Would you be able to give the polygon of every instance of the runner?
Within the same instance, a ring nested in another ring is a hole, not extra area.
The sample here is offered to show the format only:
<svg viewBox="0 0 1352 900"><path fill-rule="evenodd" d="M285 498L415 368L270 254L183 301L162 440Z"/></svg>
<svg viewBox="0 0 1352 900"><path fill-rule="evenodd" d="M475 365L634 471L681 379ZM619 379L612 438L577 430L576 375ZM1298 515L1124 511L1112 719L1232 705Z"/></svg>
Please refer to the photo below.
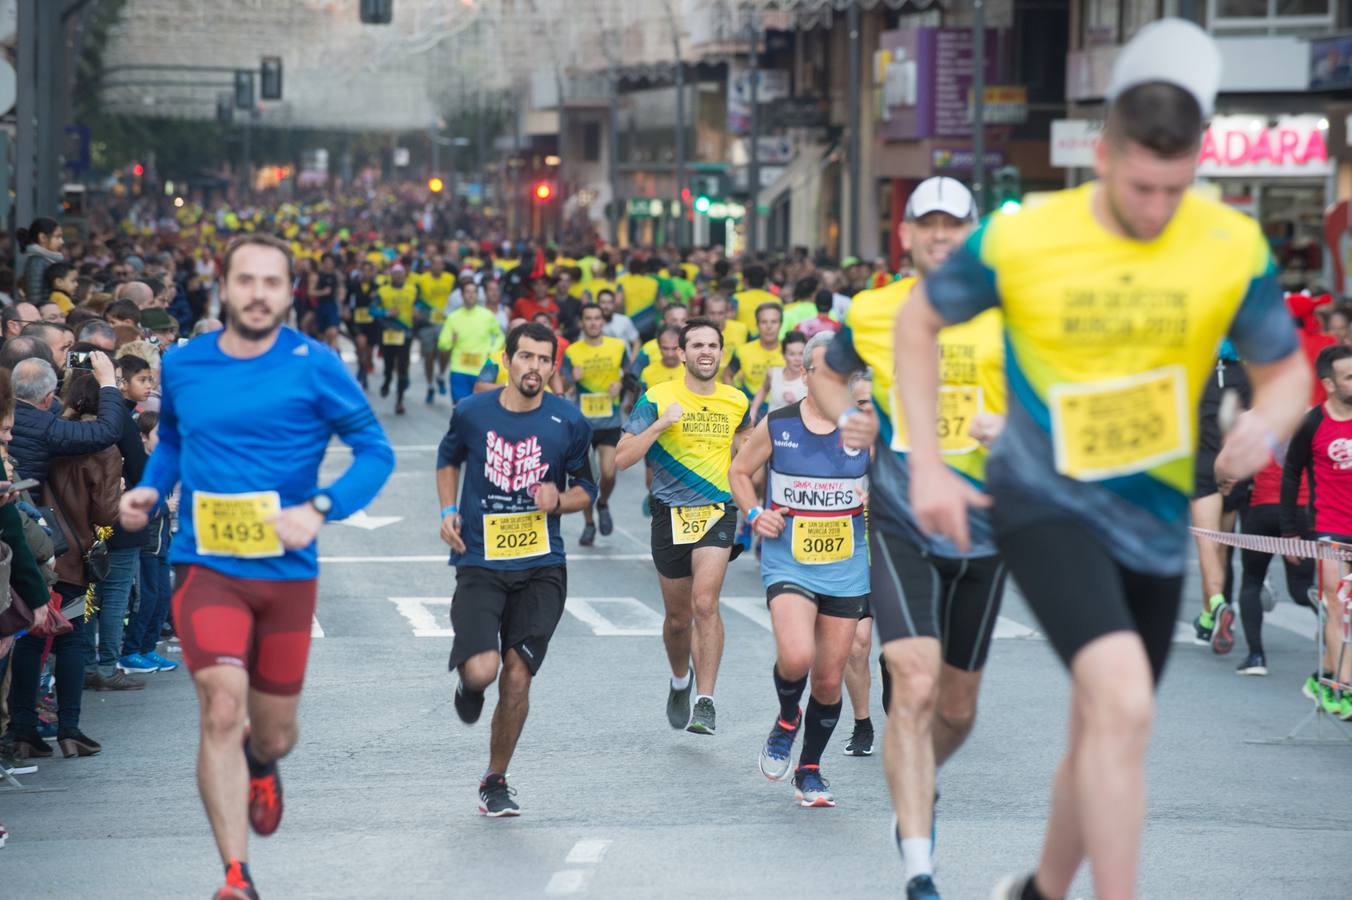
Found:
<svg viewBox="0 0 1352 900"><path fill-rule="evenodd" d="M316 325L320 340L333 349L337 349L340 321L340 307L341 297L340 280L336 270L337 258L331 253L325 253L321 259L319 272L315 279L315 288L313 294L317 316Z"/></svg>
<svg viewBox="0 0 1352 900"><path fill-rule="evenodd" d="M558 517L590 506L597 494L588 459L592 430L577 408L543 390L555 366L556 336L542 323L517 325L507 336L505 358L510 378L504 388L471 396L456 406L438 452L437 488L442 508L440 536L451 548L450 564L456 567L456 585L450 616L455 635L448 666L460 677L453 699L457 714L468 725L479 720L487 687L497 679L499 700L491 723L489 766L479 785L479 812L490 817L517 816L521 812L505 776L527 716L531 680L537 675L564 609L567 577Z"/></svg>
<svg viewBox="0 0 1352 900"><path fill-rule="evenodd" d="M757 412L763 405L771 412L800 401L807 395L808 390L804 362L807 339L800 331L790 331L784 337L781 349L784 360L783 366L771 366L752 400L750 407L753 423L759 419Z"/></svg>
<svg viewBox="0 0 1352 900"><path fill-rule="evenodd" d="M746 327L749 333L759 328L760 308L766 304L771 304L782 310L783 303L779 298L765 288L768 276L765 266L758 263L754 263L745 267L742 274L745 289L733 295L733 305L736 319ZM778 322L783 322L782 314Z"/></svg>
<svg viewBox="0 0 1352 900"><path fill-rule="evenodd" d="M1193 191L1200 140L1220 78L1220 56L1212 39L1192 23L1167 19L1144 26L1118 54L1107 91L1110 106L1094 164L1100 181L1062 192L1013 214L996 214L917 289L898 319L896 361L902 402L911 428L911 501L919 526L966 549L981 535L968 528L968 508L994 504L995 540L1050 642L1072 674L1070 747L1056 775L1043 855L1034 875L1008 878L997 887L996 897L1064 897L1084 856L1088 856L1099 900L1134 897L1145 804L1144 766L1158 682L1174 636L1188 546L1186 507L1193 480L1193 418L1217 348L1227 331L1252 375L1254 407L1237 418L1215 462L1218 481L1237 482L1263 468L1299 421L1310 387L1306 365L1282 300L1266 240L1256 222ZM990 463L989 498L944 465L936 423L936 338L942 328L998 306L1003 312L1012 400L1009 420Z"/></svg>
<svg viewBox="0 0 1352 900"><path fill-rule="evenodd" d="M357 353L357 380L364 390L368 387L369 374L374 371L373 349L381 344L381 327L373 314L372 307L380 308L375 264L365 260L360 266L358 275L349 282L346 296L350 327Z"/></svg>
<svg viewBox="0 0 1352 900"><path fill-rule="evenodd" d="M222 302L228 314L226 330L197 338L164 357L158 445L139 485L121 498L121 524L139 531L180 483L180 522L170 558L179 568L172 613L186 665L194 677L201 713L201 738L197 766L199 788L227 876L216 900L258 897L248 866L247 831L269 836L278 828L284 810L277 761L289 753L298 738L296 713L307 660L317 587L318 561L315 538L323 522L355 514L373 499L394 467L394 455L369 405L335 353L282 324L291 308L291 256L285 242L253 233L234 240L222 259ZM334 434L353 449L353 462L345 474L327 487L317 488L320 464Z"/></svg>
<svg viewBox="0 0 1352 900"><path fill-rule="evenodd" d="M878 429L873 418L858 416L845 382L848 374L872 369L874 404L881 413L881 433L870 475L875 487L870 504L872 606L883 650L884 684L888 716L884 739L885 765L896 814L893 837L901 854L908 898L937 898L931 861L936 770L957 752L972 730L984 665L1003 594L1005 570L995 550L984 512L973 525L978 535L969 549L922 536L906 500L911 473L908 449L914 439L897 407L893 374L893 327L899 311L914 301L915 277L856 294L843 327L827 355L827 367L811 386L824 412L837 415L851 447L871 446ZM998 430L1006 406L999 312L990 312L972 323L943 331L938 338L945 405L942 426L944 462L969 483L980 485L984 479L986 451L980 439ZM976 208L971 193L953 178L937 177L921 182L908 200L899 236L922 276L933 272L959 245L974 226Z"/></svg>
<svg viewBox="0 0 1352 900"><path fill-rule="evenodd" d="M402 265L396 264L390 268L390 284L379 286L377 293L379 304L377 317L381 327L381 346L384 363L384 376L380 394L382 398L388 397L392 380L398 375L395 413L402 416L405 412L404 397L411 384L409 368L419 293L416 286L406 280L406 271Z"/></svg>
<svg viewBox="0 0 1352 900"><path fill-rule="evenodd" d="M442 327L449 312L448 306L452 294L457 288L457 277L446 270L446 259L438 253L431 257L428 270L416 275L421 301L426 307L426 322L418 327L417 333L427 385L425 403L432 404L437 393L445 396L447 392L446 370L451 357L448 350L439 347L439 339L442 335Z"/></svg>
<svg viewBox="0 0 1352 900"><path fill-rule="evenodd" d="M731 466L730 485L736 502L763 540L761 568L778 653L772 674L780 711L758 760L761 773L776 782L789 775L793 745L800 730L805 734L793 781L802 807L833 807L836 803L820 771L821 757L841 714L841 681L857 625L868 609L868 551L863 513L868 489L869 454L843 446L832 420L824 416L810 397L772 411L752 432ZM824 333L807 346L804 376L810 384L834 336ZM753 477L769 464L767 508L762 508ZM812 688L804 717L798 706L811 672Z"/></svg>
<svg viewBox="0 0 1352 900"><path fill-rule="evenodd" d="M504 338L497 315L478 304L478 285L468 280L460 288L461 306L445 318L437 344L438 351L450 359L450 393L453 403L457 403L474 393L475 386L486 363L503 344Z"/></svg>
<svg viewBox="0 0 1352 900"><path fill-rule="evenodd" d="M664 327L656 337L660 358L646 366L637 377L629 376L633 383L632 389L636 396L640 396L651 387L684 378L685 369L680 357L680 328ZM652 498L651 489L653 474L651 462L645 457L644 463L645 475L645 494L641 507L644 517L652 517Z"/></svg>
<svg viewBox="0 0 1352 900"><path fill-rule="evenodd" d="M738 346L731 353L731 361L723 373L724 382L739 386L748 399L755 397L762 386L770 369L777 366L783 367L785 362L779 337L782 317L782 310L777 304L765 303L755 312L759 339ZM757 415L763 415L766 409L763 403L758 409Z"/></svg>
<svg viewBox="0 0 1352 900"><path fill-rule="evenodd" d="M681 330L680 348L685 378L650 387L636 402L616 451L616 466L625 470L645 457L653 467L651 548L666 611L663 636L672 674L666 710L671 728L712 736L715 730L714 690L723 647L723 626L719 610L719 594L732 551L737 516L727 480L731 459L749 427L746 398L738 391L716 381L723 346L721 334L709 319L693 318ZM693 685L689 663L693 652L695 673ZM692 714L691 693L698 688Z"/></svg>
<svg viewBox="0 0 1352 900"><path fill-rule="evenodd" d="M851 736L844 749L845 756L864 757L873 755L875 734L870 712L871 662L874 615L871 603L856 627L854 640L844 674L844 680L852 709L853 725ZM855 407L865 411L872 411L872 381L867 372L859 372L851 376L849 388ZM890 703L890 689L885 660L880 659L880 679L882 683L882 706L885 711ZM865 514L867 526L868 511L866 507Z"/></svg>
<svg viewBox="0 0 1352 900"><path fill-rule="evenodd" d="M595 506L601 535L609 536L614 527L608 503L616 478L615 448L619 441L621 421L620 400L624 374L630 363L628 350L623 340L603 335L605 320L601 307L593 302L581 307L582 339L569 345L564 355L562 368L564 385L573 393L582 413L592 427L591 442L596 451L600 470L599 493ZM585 525L578 543L582 546L594 545L597 528L589 505L584 511Z"/></svg>

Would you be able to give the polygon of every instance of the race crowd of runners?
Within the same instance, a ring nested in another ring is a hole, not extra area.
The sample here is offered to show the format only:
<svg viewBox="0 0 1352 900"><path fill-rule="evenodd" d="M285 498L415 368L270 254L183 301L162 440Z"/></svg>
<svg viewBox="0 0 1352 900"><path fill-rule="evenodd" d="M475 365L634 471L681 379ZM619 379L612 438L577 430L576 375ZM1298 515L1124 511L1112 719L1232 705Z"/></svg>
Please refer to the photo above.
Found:
<svg viewBox="0 0 1352 900"><path fill-rule="evenodd" d="M733 560L759 568L775 640L757 768L811 809L836 806L822 760L849 702L845 755L883 754L905 896L933 899L940 769L972 732L991 639L1011 576L1072 679L1067 751L1054 779L1045 847L1036 867L1000 883L997 898L1063 898L1086 860L1099 898L1129 898L1136 890L1154 695L1185 602L1198 640L1225 655L1242 621L1245 675L1268 675L1261 620L1277 599L1266 580L1271 554L1244 550L1237 584L1226 548L1199 538L1202 596L1183 598L1189 527L1352 543L1352 355L1345 312L1327 297L1281 294L1266 242L1254 221L1189 191L1202 124L1211 112L1220 57L1204 32L1169 19L1143 29L1118 58L1095 182L983 220L963 183L935 176L914 189L901 224L903 271L807 253L729 256L720 248L618 248L582 236L562 246L510 239L494 222L446 211L413 186L319 197L112 207L80 238L41 218L20 234L21 268L1 273L0 430L8 478L0 520L14 598L3 630L6 719L0 751L10 762L102 751L79 726L81 691L139 690L183 661L202 707L198 787L227 874L218 899L257 897L247 837L277 830L285 807L278 761L292 750L317 593L319 527L366 507L392 472L395 457L376 413L450 416L435 461L440 530L455 571L449 682L459 720L474 726L496 681L478 811L494 818L523 812L507 773L569 589L561 516L582 514L581 546L611 538L615 482L641 467L666 665L654 664L653 715L696 737L718 734L717 685L724 644L719 592ZM1325 660L1299 688L1329 714L1352 720L1352 665L1344 649L1338 565L1286 558L1286 588L1327 637ZM319 467L333 435L352 447L352 464L335 483L318 484ZM886 721L877 740L868 700L875 633Z"/></svg>

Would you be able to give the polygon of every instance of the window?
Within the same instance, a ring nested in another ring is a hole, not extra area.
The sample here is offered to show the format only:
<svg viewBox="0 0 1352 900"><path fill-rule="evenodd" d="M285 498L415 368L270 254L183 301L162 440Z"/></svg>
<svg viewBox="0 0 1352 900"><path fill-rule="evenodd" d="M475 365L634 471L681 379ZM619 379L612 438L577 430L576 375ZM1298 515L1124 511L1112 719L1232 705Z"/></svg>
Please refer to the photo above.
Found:
<svg viewBox="0 0 1352 900"><path fill-rule="evenodd" d="M600 162L601 128L600 123L596 121L588 121L583 124L582 131L582 159L587 162Z"/></svg>
<svg viewBox="0 0 1352 900"><path fill-rule="evenodd" d="M1209 19L1212 31L1218 33L1269 34L1323 34L1333 28L1335 19L1333 0L1208 0Z"/></svg>

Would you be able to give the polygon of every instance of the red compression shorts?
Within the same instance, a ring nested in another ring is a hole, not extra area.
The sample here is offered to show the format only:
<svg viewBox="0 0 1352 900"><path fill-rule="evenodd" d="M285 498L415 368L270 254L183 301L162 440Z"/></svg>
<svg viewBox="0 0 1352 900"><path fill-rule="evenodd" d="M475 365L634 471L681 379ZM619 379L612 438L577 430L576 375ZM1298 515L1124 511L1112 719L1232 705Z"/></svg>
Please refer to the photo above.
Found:
<svg viewBox="0 0 1352 900"><path fill-rule="evenodd" d="M283 581L235 578L195 564L178 568L178 582L172 603L173 617L187 667L193 673L215 665L232 665L248 670L251 688L274 695L294 696L301 692L310 644L312 621L317 601L317 579Z"/></svg>

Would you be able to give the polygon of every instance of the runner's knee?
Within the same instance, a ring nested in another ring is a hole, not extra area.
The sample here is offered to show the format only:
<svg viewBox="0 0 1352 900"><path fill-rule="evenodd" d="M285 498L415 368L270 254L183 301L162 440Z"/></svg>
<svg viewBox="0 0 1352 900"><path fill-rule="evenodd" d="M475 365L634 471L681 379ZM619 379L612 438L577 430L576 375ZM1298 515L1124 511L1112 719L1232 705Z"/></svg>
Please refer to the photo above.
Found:
<svg viewBox="0 0 1352 900"><path fill-rule="evenodd" d="M460 675L468 687L474 690L482 690L491 684L497 677L500 660L499 655L496 651L486 651L473 656L460 665Z"/></svg>
<svg viewBox="0 0 1352 900"><path fill-rule="evenodd" d="M293 722L291 724L272 728L265 731L254 731L249 738L250 745L257 758L265 760L275 760L286 756L294 747L298 739L298 725Z"/></svg>
<svg viewBox="0 0 1352 900"><path fill-rule="evenodd" d="M244 729L246 704L243 696L222 688L214 687L207 687L201 705L202 729L205 737L213 739L227 739L241 737Z"/></svg>

